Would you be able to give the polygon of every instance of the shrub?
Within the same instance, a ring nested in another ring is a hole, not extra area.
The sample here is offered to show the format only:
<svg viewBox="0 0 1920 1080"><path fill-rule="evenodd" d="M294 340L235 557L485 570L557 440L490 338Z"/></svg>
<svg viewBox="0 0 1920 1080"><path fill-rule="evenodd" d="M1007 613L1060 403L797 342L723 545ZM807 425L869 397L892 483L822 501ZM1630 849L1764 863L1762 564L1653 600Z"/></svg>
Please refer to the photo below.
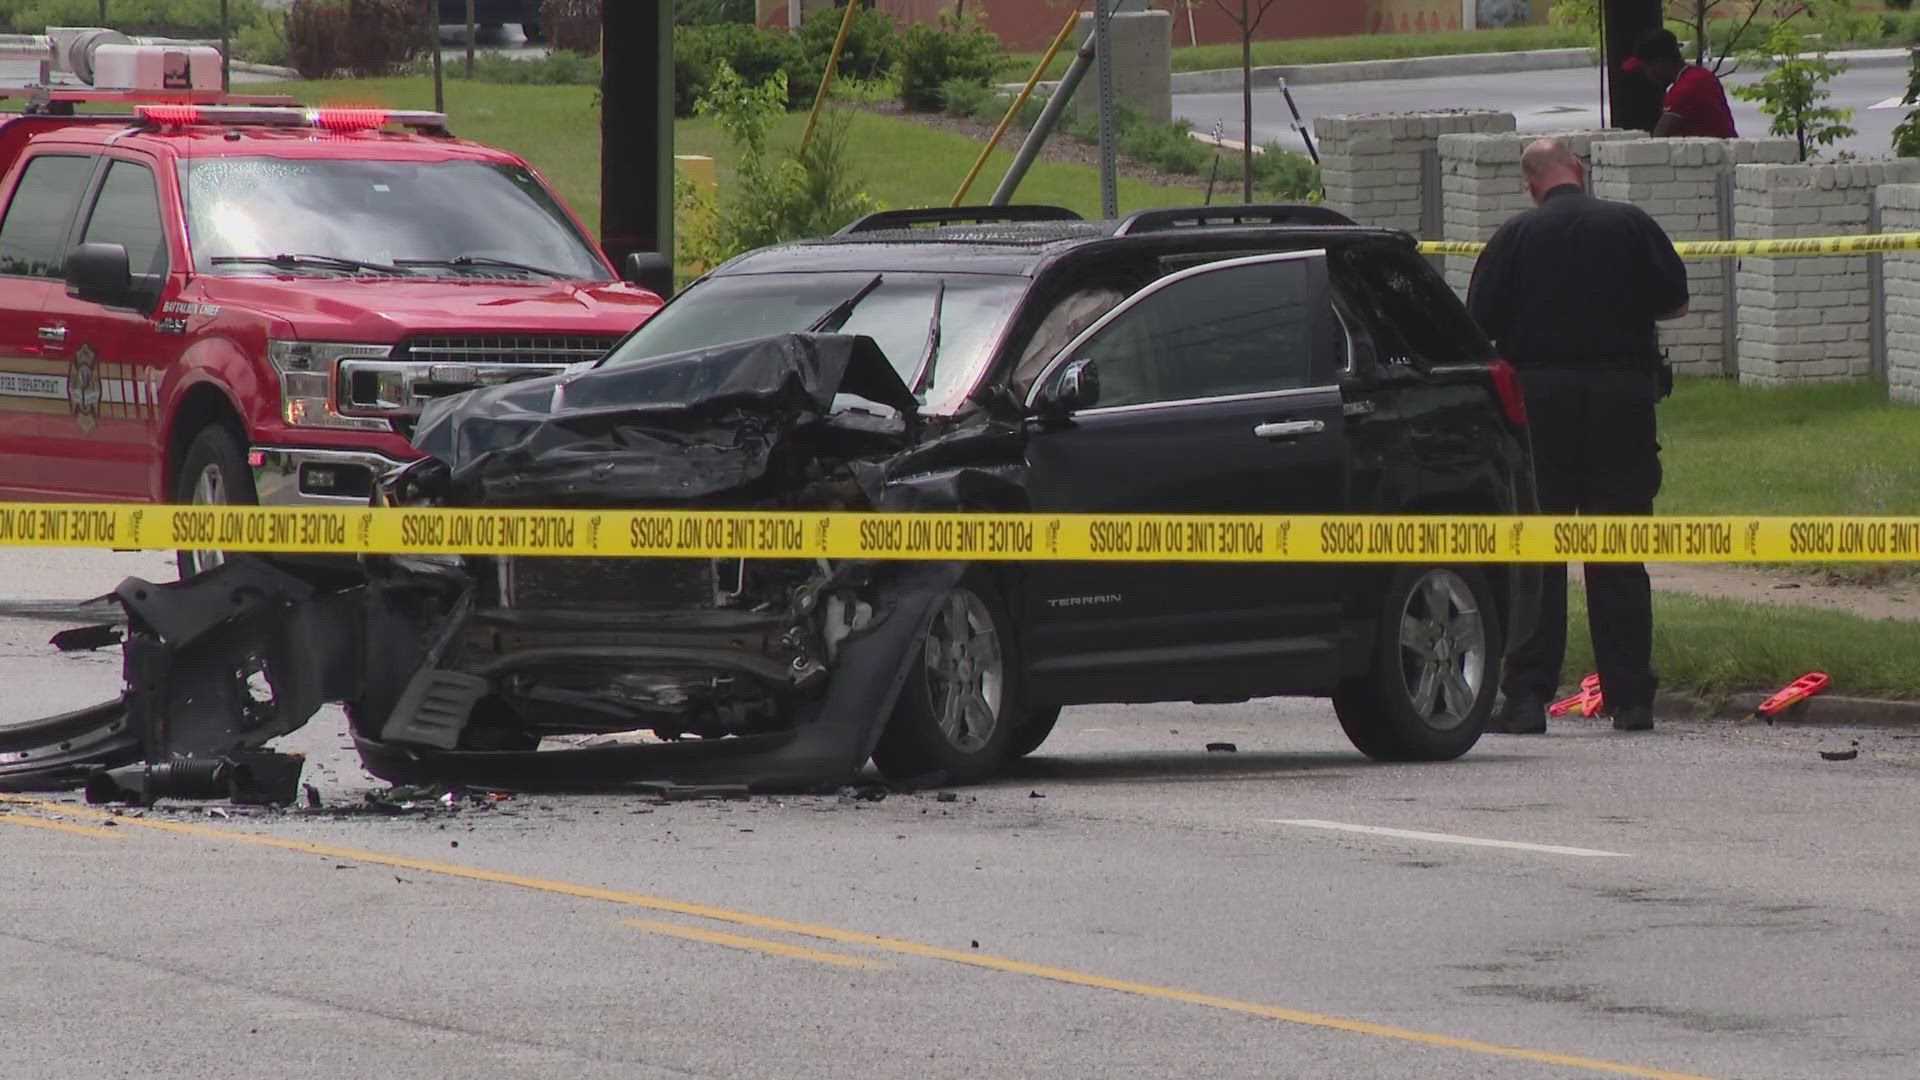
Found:
<svg viewBox="0 0 1920 1080"><path fill-rule="evenodd" d="M675 11L675 21L677 25L686 27L711 25L725 23L740 23L751 24L755 22L755 0L678 0Z"/></svg>
<svg viewBox="0 0 1920 1080"><path fill-rule="evenodd" d="M857 9L837 69L836 78L871 80L886 76L895 69L898 38L893 17L879 10ZM815 70L823 73L844 16L844 9L824 8L807 15L803 20L799 38L805 54Z"/></svg>
<svg viewBox="0 0 1920 1080"><path fill-rule="evenodd" d="M698 101L708 93L720 65L724 63L749 84L760 87L777 74L785 75L789 109L810 103L819 85L819 72L808 65L803 47L786 31L737 24L725 23L679 30L675 35L675 107L677 116L693 116Z"/></svg>
<svg viewBox="0 0 1920 1080"><path fill-rule="evenodd" d="M1068 115L1063 118L1061 127L1066 134L1082 142L1097 146L1099 142L1098 110L1094 108L1084 108L1070 105ZM1144 114L1136 104L1124 98L1117 98L1114 103L1113 126L1117 144L1124 141L1128 133L1145 122Z"/></svg>
<svg viewBox="0 0 1920 1080"><path fill-rule="evenodd" d="M990 83L1005 62L997 37L973 21L964 19L956 20L943 13L939 28L918 24L911 26L900 36L898 61L901 86L901 101L908 110L935 111L941 108L940 88L950 80L961 79Z"/></svg>
<svg viewBox="0 0 1920 1080"><path fill-rule="evenodd" d="M220 0L111 0L108 8L112 26L131 35L165 35L200 38L217 38L220 31ZM0 19L14 32L39 33L49 26L91 26L99 24L99 0L8 0L0 5ZM268 13L260 0L229 0L229 27L235 34L262 21Z"/></svg>
<svg viewBox="0 0 1920 1080"><path fill-rule="evenodd" d="M515 59L496 53L482 53L476 56L474 78L476 82L519 85L598 85L601 80L601 62L599 57L564 51L556 50L544 58ZM464 63L449 63L445 72L452 77L463 77ZM427 69L418 73L430 73L430 66L416 61L413 67Z"/></svg>
<svg viewBox="0 0 1920 1080"><path fill-rule="evenodd" d="M377 77L399 73L410 60L428 50L430 43L420 7L408 0L294 0L286 12L285 29L289 63L306 79L328 78L343 68L356 77Z"/></svg>
<svg viewBox="0 0 1920 1080"><path fill-rule="evenodd" d="M1277 142L1268 144L1254 159L1256 183L1260 191L1268 197L1281 202L1320 202L1324 194L1320 167L1307 155L1287 149Z"/></svg>
<svg viewBox="0 0 1920 1080"><path fill-rule="evenodd" d="M1118 151L1129 160L1172 174L1193 175L1202 172L1213 159L1213 150L1192 138L1190 123L1183 120L1167 125L1142 123L1135 126L1118 140Z"/></svg>
<svg viewBox="0 0 1920 1080"><path fill-rule="evenodd" d="M956 117L974 117L993 108L1000 100L1000 95L985 82L966 78L956 78L945 81L939 88L942 110L946 115Z"/></svg>
<svg viewBox="0 0 1920 1080"><path fill-rule="evenodd" d="M601 50L601 22L602 0L542 0L541 18L547 41L554 50L562 50L583 55L597 56Z"/></svg>
<svg viewBox="0 0 1920 1080"><path fill-rule="evenodd" d="M716 261L749 249L786 240L829 233L877 208L875 202L860 188L848 162L849 128L844 114L829 114L804 153L782 156L772 152L766 140L789 95L782 72L759 86L748 85L724 60L715 67L710 91L697 103L700 113L711 116L739 155L734 180L720 201L715 249L701 254Z"/></svg>
<svg viewBox="0 0 1920 1080"><path fill-rule="evenodd" d="M896 76L870 80L836 78L830 89L830 97L838 101L844 101L860 105L874 105L897 100L899 96L899 84Z"/></svg>
<svg viewBox="0 0 1920 1080"><path fill-rule="evenodd" d="M233 34L232 47L235 58L257 63L283 66L289 63L289 49L285 31L284 17L278 13L268 12L260 21L240 29Z"/></svg>

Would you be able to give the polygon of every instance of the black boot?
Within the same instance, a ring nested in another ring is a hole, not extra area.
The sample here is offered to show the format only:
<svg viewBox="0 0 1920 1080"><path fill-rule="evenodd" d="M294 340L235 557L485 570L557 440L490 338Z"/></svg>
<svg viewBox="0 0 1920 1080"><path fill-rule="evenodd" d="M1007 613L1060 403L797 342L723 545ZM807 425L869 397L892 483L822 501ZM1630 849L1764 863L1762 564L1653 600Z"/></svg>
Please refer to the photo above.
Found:
<svg viewBox="0 0 1920 1080"><path fill-rule="evenodd" d="M1654 721L1651 706L1630 706L1619 708L1614 712L1613 727L1615 731L1648 731L1653 729Z"/></svg>
<svg viewBox="0 0 1920 1080"><path fill-rule="evenodd" d="M1547 731L1547 706L1544 699L1525 694L1507 696L1504 707L1488 728L1492 732L1515 734L1538 734Z"/></svg>

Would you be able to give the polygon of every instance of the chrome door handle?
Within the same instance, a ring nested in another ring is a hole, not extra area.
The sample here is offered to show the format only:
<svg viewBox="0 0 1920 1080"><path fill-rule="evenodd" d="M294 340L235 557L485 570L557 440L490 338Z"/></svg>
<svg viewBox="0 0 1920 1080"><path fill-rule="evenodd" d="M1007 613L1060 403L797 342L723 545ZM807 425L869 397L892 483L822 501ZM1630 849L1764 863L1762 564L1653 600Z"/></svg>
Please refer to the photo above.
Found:
<svg viewBox="0 0 1920 1080"><path fill-rule="evenodd" d="M65 344L69 332L67 326L43 326L38 329L38 337L43 343L56 345Z"/></svg>
<svg viewBox="0 0 1920 1080"><path fill-rule="evenodd" d="M1255 425L1253 432L1257 437L1265 439L1284 439L1319 433L1325 430L1325 423L1320 420L1304 420L1302 421L1270 422Z"/></svg>

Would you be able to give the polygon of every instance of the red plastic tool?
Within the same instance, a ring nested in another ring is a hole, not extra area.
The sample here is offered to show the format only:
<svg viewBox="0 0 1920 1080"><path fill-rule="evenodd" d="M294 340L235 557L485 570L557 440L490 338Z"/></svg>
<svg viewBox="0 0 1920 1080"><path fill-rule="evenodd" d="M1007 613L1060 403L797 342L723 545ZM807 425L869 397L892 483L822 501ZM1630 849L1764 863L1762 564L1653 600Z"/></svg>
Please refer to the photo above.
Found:
<svg viewBox="0 0 1920 1080"><path fill-rule="evenodd" d="M1559 717L1578 708L1580 715L1590 717L1599 713L1604 703L1597 674L1590 674L1582 680L1581 692L1568 698L1550 705L1548 711L1549 717Z"/></svg>
<svg viewBox="0 0 1920 1080"><path fill-rule="evenodd" d="M1793 682L1761 703L1753 713L1753 717L1763 717L1771 721L1772 717L1793 705L1823 691L1830 682L1829 675L1819 672L1811 672Z"/></svg>

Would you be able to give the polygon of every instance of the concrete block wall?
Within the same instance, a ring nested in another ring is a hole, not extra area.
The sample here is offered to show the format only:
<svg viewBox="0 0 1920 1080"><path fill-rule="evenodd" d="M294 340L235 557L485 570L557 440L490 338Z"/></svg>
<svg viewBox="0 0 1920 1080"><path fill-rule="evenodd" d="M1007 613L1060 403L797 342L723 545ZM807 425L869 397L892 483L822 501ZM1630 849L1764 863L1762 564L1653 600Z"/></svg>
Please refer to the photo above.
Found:
<svg viewBox="0 0 1920 1080"><path fill-rule="evenodd" d="M1162 10L1116 12L1111 19L1110 29L1114 54L1112 66L1115 96L1135 104L1149 121L1161 124L1171 123L1171 59L1173 18L1171 12ZM1079 20L1076 43L1082 42L1094 32L1092 13L1083 13ZM1079 96L1082 101L1097 101L1096 78L1090 73L1085 88Z"/></svg>
<svg viewBox="0 0 1920 1080"><path fill-rule="evenodd" d="M1742 384L1772 386L1802 381L1861 379L1873 375L1873 303L1868 256L1741 259L1736 274L1738 374ZM1742 238L1781 238L1868 233L1875 189L1884 183L1920 183L1920 160L1899 161L1831 164L1750 164L1735 166L1735 234Z"/></svg>
<svg viewBox="0 0 1920 1080"><path fill-rule="evenodd" d="M1425 155L1437 151L1438 140L1452 134L1514 132L1517 121L1512 113L1485 111L1443 111L1426 113L1337 115L1316 118L1313 128L1321 154L1325 204L1363 224L1401 229L1421 235L1427 204Z"/></svg>
<svg viewBox="0 0 1920 1080"><path fill-rule="evenodd" d="M1519 164L1525 147L1540 138L1560 138L1591 167L1595 146L1606 141L1636 138L1637 131L1582 131L1442 135L1438 141L1443 199L1443 239L1486 242L1510 217L1534 206ZM1470 285L1475 258L1447 257L1444 271L1448 283L1464 298Z"/></svg>
<svg viewBox="0 0 1920 1080"><path fill-rule="evenodd" d="M1899 252L1883 255L1885 301L1886 378L1890 400L1920 404L1920 252ZM1887 184L1876 190L1882 232L1920 232L1920 184Z"/></svg>
<svg viewBox="0 0 1920 1080"><path fill-rule="evenodd" d="M1797 144L1790 139L1635 138L1608 143L1595 149L1592 189L1597 197L1631 203L1649 212L1675 241L1716 240L1732 235L1732 208L1723 198L1722 183L1736 165L1753 163L1786 163L1798 161ZM1691 299L1688 317L1661 325L1660 339L1676 369L1684 374L1719 375L1728 371L1729 263L1720 259L1687 260Z"/></svg>

